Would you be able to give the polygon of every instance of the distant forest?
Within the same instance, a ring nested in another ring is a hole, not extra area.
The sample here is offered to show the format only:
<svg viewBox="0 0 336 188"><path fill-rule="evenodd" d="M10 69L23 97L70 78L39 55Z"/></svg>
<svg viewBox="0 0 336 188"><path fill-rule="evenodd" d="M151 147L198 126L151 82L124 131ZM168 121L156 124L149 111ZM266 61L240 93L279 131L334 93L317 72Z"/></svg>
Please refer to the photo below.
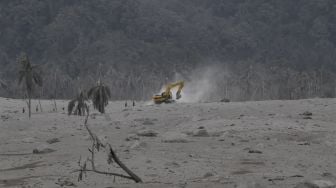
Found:
<svg viewBox="0 0 336 188"><path fill-rule="evenodd" d="M22 53L27 53L32 64L39 64L43 72L43 86L34 88L34 97L71 99L78 91L94 85L100 73L103 80L111 89L112 100L123 100L127 99L144 100L149 99L166 83L174 80L177 76L186 81L186 87L197 78L197 73L202 74L201 68L216 67L216 77L210 82L216 87L215 92L208 96L208 100L218 100L226 98L236 101L279 99L294 99L316 97L336 97L336 0L330 0L0 0L0 81L5 87L0 87L0 96L22 98L24 90L18 84L18 59Z"/></svg>

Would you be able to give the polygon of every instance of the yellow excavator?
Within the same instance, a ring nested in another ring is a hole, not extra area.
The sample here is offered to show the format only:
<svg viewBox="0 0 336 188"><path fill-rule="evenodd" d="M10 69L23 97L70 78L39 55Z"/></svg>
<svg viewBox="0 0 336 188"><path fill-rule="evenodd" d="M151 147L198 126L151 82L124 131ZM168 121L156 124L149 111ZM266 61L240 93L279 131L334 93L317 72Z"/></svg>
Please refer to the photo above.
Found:
<svg viewBox="0 0 336 188"><path fill-rule="evenodd" d="M171 89L178 87L178 90L176 94L176 98L177 100L181 98L181 91L184 86L184 81L179 81L174 83L168 84L167 83L165 90L161 95L157 95L153 96L153 100L155 104L168 103L174 102L174 100L172 98L172 94Z"/></svg>

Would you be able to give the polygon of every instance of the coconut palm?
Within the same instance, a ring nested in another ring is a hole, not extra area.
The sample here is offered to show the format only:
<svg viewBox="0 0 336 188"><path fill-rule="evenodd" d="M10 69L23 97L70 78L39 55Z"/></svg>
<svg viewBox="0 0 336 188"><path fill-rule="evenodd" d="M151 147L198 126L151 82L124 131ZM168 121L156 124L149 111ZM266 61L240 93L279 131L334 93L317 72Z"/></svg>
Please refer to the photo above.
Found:
<svg viewBox="0 0 336 188"><path fill-rule="evenodd" d="M99 79L96 86L93 87L89 90L88 95L88 96L92 101L94 108L98 110L101 113L105 113L105 108L108 104L108 101L111 96L111 94L110 89L101 82L100 79Z"/></svg>
<svg viewBox="0 0 336 188"><path fill-rule="evenodd" d="M37 65L33 65L31 64L27 55L23 55L20 59L20 62L19 62L21 65L19 72L19 84L21 84L24 79L25 81L26 95L24 95L28 98L27 107L28 105L29 115L29 119L31 116L31 99L33 91L34 86L35 84L41 87L43 82L42 79L41 75L41 71L39 71Z"/></svg>
<svg viewBox="0 0 336 188"><path fill-rule="evenodd" d="M88 111L88 106L86 102L87 100L87 96L85 91L80 91L76 98L72 100L68 103L68 115L72 115L71 114L82 116L89 112Z"/></svg>

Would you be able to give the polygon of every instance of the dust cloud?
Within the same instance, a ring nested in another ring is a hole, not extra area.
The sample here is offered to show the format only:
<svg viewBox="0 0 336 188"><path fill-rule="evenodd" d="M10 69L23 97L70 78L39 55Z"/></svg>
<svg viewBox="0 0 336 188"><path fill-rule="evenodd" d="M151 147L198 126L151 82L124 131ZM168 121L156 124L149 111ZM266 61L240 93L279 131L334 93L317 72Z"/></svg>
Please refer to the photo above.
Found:
<svg viewBox="0 0 336 188"><path fill-rule="evenodd" d="M193 71L187 79L183 77L177 73L174 80L185 80L185 86L181 93L183 97L176 102L189 103L204 102L209 101L218 100L223 97L223 96L218 83L223 82L225 78L229 73L225 68L218 66L209 66L205 67L198 68ZM175 98L176 89L172 91Z"/></svg>

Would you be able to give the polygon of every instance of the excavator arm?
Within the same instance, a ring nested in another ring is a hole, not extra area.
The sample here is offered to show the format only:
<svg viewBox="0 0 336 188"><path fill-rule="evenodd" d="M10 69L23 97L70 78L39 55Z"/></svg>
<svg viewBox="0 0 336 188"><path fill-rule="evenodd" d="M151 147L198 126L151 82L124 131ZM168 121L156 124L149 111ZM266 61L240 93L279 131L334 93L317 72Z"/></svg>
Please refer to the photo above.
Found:
<svg viewBox="0 0 336 188"><path fill-rule="evenodd" d="M184 82L182 81L180 81L175 83L169 84L166 86L165 94L169 94L171 93L171 89L176 88L174 87L178 87L178 90L176 94L177 98L176 96L177 99L181 98L181 90L182 90L184 86Z"/></svg>
<svg viewBox="0 0 336 188"><path fill-rule="evenodd" d="M168 84L167 84L164 92L160 95L156 95L153 97L153 101L157 104L165 103L169 103L172 102L172 95L171 90L176 87L178 87L178 90L176 94L176 99L180 99L181 97L181 92L184 86L184 81L179 81L174 83Z"/></svg>

